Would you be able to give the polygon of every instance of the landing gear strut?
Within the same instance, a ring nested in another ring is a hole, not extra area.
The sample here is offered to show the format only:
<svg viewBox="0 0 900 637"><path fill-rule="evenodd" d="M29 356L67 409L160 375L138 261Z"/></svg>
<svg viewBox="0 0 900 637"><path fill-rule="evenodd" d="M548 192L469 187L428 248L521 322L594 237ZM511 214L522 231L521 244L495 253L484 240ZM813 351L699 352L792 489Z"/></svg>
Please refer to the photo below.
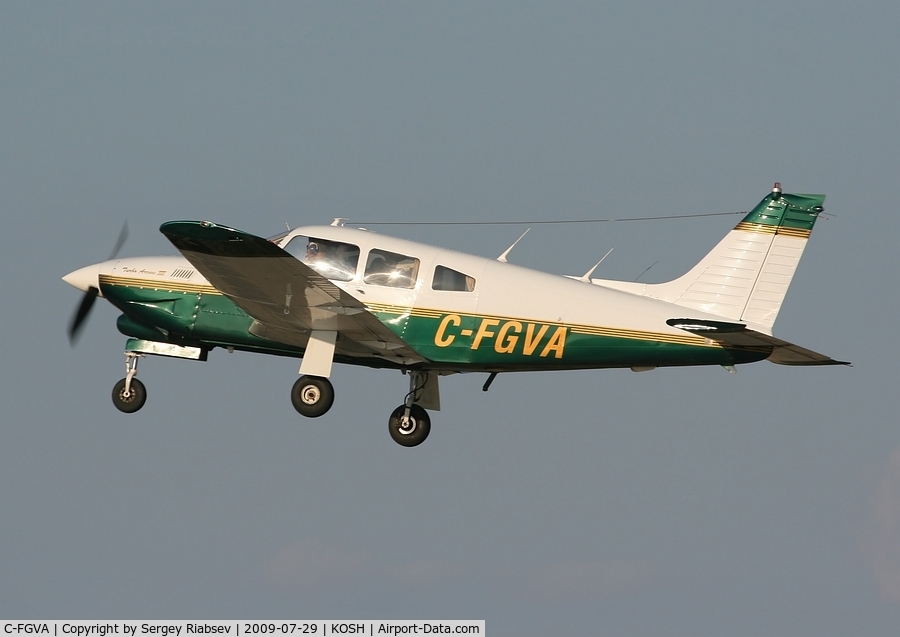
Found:
<svg viewBox="0 0 900 637"><path fill-rule="evenodd" d="M112 393L112 400L115 407L125 413L133 413L141 409L146 401L147 394L146 389L142 382L135 378L137 371L138 360L144 354L129 351L125 353L126 359L126 377L115 384Z"/></svg>
<svg viewBox="0 0 900 637"><path fill-rule="evenodd" d="M388 425L391 438L400 445L407 447L416 446L424 442L430 432L430 418L426 410L414 402L421 396L429 379L429 374L420 372L410 372L410 390L403 404L396 408L390 416Z"/></svg>
<svg viewBox="0 0 900 637"><path fill-rule="evenodd" d="M291 398L293 406L301 415L312 418L324 415L332 407L334 400L334 388L328 379L315 376L303 375L295 383L291 391Z"/></svg>

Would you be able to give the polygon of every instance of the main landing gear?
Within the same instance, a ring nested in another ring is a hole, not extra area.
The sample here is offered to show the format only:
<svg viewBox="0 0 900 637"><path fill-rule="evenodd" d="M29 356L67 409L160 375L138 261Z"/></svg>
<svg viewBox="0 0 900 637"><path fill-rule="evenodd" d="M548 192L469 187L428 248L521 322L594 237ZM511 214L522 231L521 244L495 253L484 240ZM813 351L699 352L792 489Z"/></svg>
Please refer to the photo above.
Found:
<svg viewBox="0 0 900 637"><path fill-rule="evenodd" d="M430 432L430 418L426 410L416 404L408 405L404 404L396 408L390 416L388 426L391 438L397 443L406 447L411 447L419 445L426 439Z"/></svg>
<svg viewBox="0 0 900 637"><path fill-rule="evenodd" d="M410 390L407 394L403 404L396 408L389 418L388 427L391 438L401 446L412 447L421 444L429 435L431 426L428 412L418 403L422 402L435 409L439 409L439 401L436 397L437 393L437 376L422 372L410 372ZM303 375L294 384L291 391L291 401L297 412L306 417L313 418L320 417L329 411L334 401L334 388L329 380L320 376Z"/></svg>
<svg viewBox="0 0 900 637"><path fill-rule="evenodd" d="M431 425L429 415L423 407L415 403L423 398L429 380L433 378L436 384L437 377L421 372L410 372L410 390L407 394L404 403L395 409L389 418L388 427L391 438L397 443L406 447L414 447L425 441L429 434Z"/></svg>
<svg viewBox="0 0 900 637"><path fill-rule="evenodd" d="M146 402L147 394L145 386L136 377L138 360L143 354L130 351L125 353L126 359L126 377L115 383L112 393L112 400L115 407L125 413L133 413L141 409Z"/></svg>

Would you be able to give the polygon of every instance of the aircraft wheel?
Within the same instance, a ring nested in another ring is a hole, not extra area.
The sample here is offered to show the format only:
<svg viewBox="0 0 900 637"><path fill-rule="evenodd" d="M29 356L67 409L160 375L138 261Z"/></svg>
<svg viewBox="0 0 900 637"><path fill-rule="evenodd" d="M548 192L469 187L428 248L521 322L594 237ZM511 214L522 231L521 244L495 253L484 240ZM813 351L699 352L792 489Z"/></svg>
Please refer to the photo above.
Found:
<svg viewBox="0 0 900 637"><path fill-rule="evenodd" d="M302 416L313 418L324 415L331 407L334 401L334 390L330 381L324 378L304 375L299 378L292 387L291 398L294 407Z"/></svg>
<svg viewBox="0 0 900 637"><path fill-rule="evenodd" d="M142 408L146 400L147 394L146 389L142 382L136 378L132 378L130 385L130 392L126 397L125 393L126 379L123 378L115 384L112 393L112 400L115 407L119 410L125 413L134 413Z"/></svg>
<svg viewBox="0 0 900 637"><path fill-rule="evenodd" d="M392 413L389 420L389 431L393 440L402 446L411 447L421 444L428 436L430 432L430 418L426 410L414 403L410 408L409 418L404 422L403 415L406 408L404 404L396 408Z"/></svg>

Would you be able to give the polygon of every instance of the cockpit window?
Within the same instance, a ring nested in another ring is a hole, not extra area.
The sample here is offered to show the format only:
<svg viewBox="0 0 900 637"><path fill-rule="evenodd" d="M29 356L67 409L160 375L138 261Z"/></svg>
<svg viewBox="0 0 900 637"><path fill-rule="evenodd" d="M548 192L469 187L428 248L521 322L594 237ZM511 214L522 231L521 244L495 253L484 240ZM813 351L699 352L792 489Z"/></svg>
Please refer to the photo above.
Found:
<svg viewBox="0 0 900 637"><path fill-rule="evenodd" d="M364 282L370 284L401 288L414 288L419 266L419 259L396 253L373 249L369 253L367 260L364 278Z"/></svg>
<svg viewBox="0 0 900 637"><path fill-rule="evenodd" d="M335 241L302 236L296 236L288 243L285 250L330 280L349 281L355 277L360 254L359 246Z"/></svg>
<svg viewBox="0 0 900 637"><path fill-rule="evenodd" d="M439 265L435 267L432 289L443 291L461 291L470 292L474 290L475 286L475 278L444 266Z"/></svg>

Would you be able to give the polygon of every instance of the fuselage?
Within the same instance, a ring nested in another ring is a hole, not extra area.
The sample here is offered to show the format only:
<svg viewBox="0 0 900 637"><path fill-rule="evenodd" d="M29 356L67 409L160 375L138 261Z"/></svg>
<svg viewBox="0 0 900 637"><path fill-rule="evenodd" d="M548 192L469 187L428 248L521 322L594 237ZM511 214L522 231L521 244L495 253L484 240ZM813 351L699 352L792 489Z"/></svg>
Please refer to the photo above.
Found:
<svg viewBox="0 0 900 637"><path fill-rule="evenodd" d="M444 371L512 371L619 367L646 368L682 365L731 365L764 359L768 351L729 348L665 324L667 320L684 315L684 307L575 279L367 231L338 226L300 227L273 241L321 273L361 303L421 357L409 366ZM118 258L68 274L66 281L79 288L98 287L101 295L123 312L117 323L119 330L130 337L207 349L222 347L301 357L305 349L253 334L254 319L208 282L185 258L178 256ZM404 366L379 355L377 349L364 353L342 348L339 337L334 360L352 364L393 367ZM692 310L693 318L720 318Z"/></svg>

